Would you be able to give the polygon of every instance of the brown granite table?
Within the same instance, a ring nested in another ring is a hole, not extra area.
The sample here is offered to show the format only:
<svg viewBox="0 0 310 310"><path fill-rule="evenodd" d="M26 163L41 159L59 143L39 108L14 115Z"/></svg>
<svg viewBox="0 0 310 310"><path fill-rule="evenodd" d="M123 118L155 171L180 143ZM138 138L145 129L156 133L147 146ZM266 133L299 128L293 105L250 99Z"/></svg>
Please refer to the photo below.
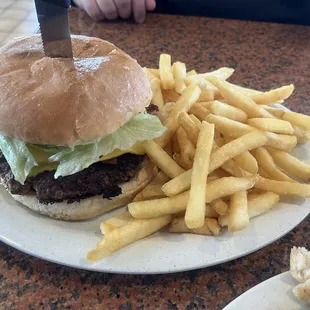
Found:
<svg viewBox="0 0 310 310"><path fill-rule="evenodd" d="M49 263L22 253L0 243L0 309L147 309L221 309L240 294L257 284L288 269L289 253L292 246L310 246L309 217L293 231L283 238L259 251L240 259L214 267L195 271L164 275L137 276L108 274L82 271ZM310 114L310 28L297 26L190 17L182 17L158 15L149 15L145 24L137 25L125 22L95 24L81 11L76 9L71 12L72 31L76 33L100 37L113 42L137 59L141 65L156 66L160 52L168 52L173 56L173 60L185 61L189 68L199 68L201 72L224 66L235 67L236 72L232 80L247 86L264 90L293 82L296 87L295 95L287 103L292 110Z"/></svg>

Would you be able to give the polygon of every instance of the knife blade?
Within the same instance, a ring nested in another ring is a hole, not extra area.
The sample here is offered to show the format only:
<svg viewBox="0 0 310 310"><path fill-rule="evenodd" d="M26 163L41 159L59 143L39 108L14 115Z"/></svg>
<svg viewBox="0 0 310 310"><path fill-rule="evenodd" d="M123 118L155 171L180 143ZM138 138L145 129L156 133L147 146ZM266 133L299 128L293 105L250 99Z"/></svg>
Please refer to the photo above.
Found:
<svg viewBox="0 0 310 310"><path fill-rule="evenodd" d="M40 25L41 34L45 55L48 57L56 58L55 57L71 58L73 57L69 23L68 14L68 9L71 3L71 0L35 0L36 9L37 13L38 21Z"/></svg>

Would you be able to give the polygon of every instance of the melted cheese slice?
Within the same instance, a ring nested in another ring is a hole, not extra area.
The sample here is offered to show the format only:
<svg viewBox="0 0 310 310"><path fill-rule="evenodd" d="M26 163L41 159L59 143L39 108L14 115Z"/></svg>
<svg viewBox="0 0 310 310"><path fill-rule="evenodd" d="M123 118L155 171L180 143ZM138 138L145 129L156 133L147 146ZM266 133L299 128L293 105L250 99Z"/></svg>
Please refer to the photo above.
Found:
<svg viewBox="0 0 310 310"><path fill-rule="evenodd" d="M57 169L58 163L49 163L48 160L50 154L44 152L37 149L32 149L30 150L35 159L38 164L38 166L34 167L31 171L28 177L32 177L37 175L45 171L52 171ZM137 155L142 155L146 153L140 143L136 143L134 146L129 149L125 150L122 150L116 149L112 152L106 155L100 157L99 161L106 161L120 156L126 153L129 153Z"/></svg>

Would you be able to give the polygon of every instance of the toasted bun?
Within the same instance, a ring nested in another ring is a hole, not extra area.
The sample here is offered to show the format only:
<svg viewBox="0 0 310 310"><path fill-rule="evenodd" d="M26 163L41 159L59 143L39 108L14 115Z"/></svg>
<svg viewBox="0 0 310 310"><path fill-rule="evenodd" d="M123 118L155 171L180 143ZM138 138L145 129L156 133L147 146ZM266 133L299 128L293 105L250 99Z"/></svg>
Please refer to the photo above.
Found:
<svg viewBox="0 0 310 310"><path fill-rule="evenodd" d="M44 57L41 40L39 34L34 36L15 39L0 49L0 134L21 139L27 142L38 144L70 145L82 140L87 141L101 138L112 133L145 108L150 102L152 94L148 80L140 65L132 58L109 42L96 38L91 38L83 36L72 36L74 61L69 59Z"/></svg>
<svg viewBox="0 0 310 310"><path fill-rule="evenodd" d="M36 196L13 195L8 191L14 199L34 211L47 216L58 219L74 221L75 220L83 220L92 218L112 209L125 205L132 201L136 194L139 192L153 179L156 169L149 159L144 161L142 169L141 169L136 177L130 181L119 185L122 190L122 194L111 199L103 199L102 196L96 196L86 199L84 199L79 202L69 203L65 202L49 204L48 205L40 203ZM1 181L2 185L7 189L2 179Z"/></svg>

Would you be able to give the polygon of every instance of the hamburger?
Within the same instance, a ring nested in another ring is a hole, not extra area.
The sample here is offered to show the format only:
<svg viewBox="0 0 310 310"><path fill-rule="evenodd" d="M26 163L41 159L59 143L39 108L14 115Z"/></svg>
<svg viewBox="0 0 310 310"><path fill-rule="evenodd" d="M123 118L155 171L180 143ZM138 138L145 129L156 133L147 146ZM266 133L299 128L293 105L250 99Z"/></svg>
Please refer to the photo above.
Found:
<svg viewBox="0 0 310 310"><path fill-rule="evenodd" d="M0 181L13 198L32 210L54 218L68 220L79 220L92 218L108 210L128 203L154 176L155 168L144 153L140 142L160 137L166 130L157 116L147 112L152 96L149 82L143 70L135 60L114 45L101 39L82 36L72 36L74 59L54 58L45 57L40 35L14 39L0 49Z"/></svg>

